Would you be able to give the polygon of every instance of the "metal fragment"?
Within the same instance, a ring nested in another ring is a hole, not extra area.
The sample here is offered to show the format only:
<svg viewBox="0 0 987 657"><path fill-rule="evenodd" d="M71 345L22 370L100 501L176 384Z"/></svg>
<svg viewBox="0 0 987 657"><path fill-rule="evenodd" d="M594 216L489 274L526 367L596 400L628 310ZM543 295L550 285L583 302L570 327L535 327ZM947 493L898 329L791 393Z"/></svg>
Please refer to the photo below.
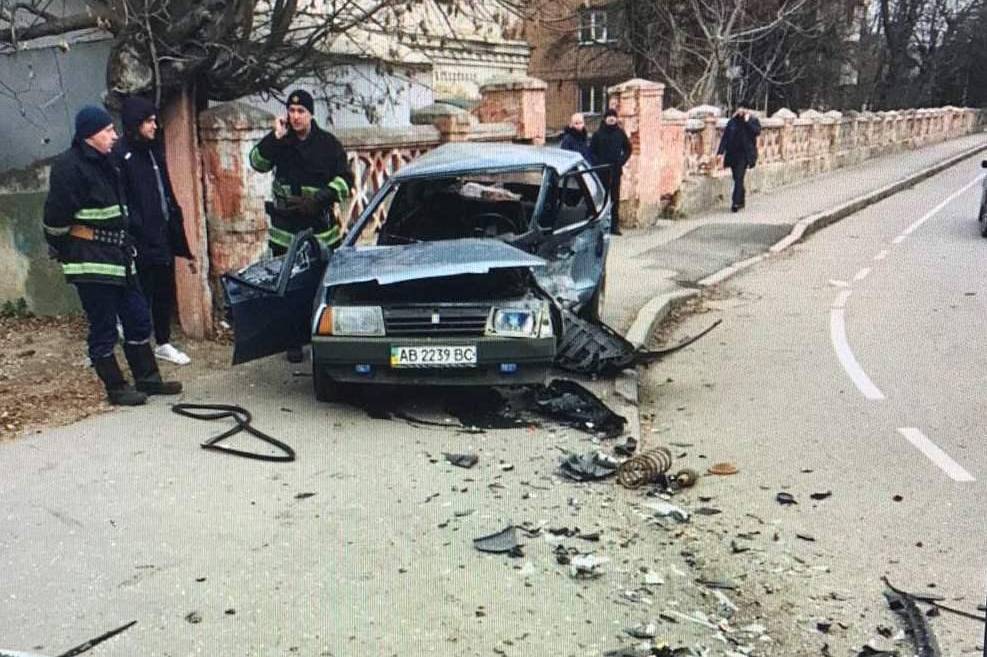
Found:
<svg viewBox="0 0 987 657"><path fill-rule="evenodd" d="M625 461L618 469L618 483L627 488L637 488L643 485L657 481L658 476L667 472L671 466L672 456L669 450L662 446L649 449Z"/></svg>

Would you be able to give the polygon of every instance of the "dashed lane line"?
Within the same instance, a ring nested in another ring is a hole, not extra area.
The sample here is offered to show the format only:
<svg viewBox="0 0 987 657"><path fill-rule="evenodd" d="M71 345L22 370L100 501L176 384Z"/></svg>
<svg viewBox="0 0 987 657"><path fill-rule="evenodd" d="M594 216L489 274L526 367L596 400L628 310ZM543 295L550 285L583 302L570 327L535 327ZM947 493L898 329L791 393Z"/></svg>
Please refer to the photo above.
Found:
<svg viewBox="0 0 987 657"><path fill-rule="evenodd" d="M855 275L854 280L855 282L859 282L864 280L871 272L871 268L863 268Z"/></svg>
<svg viewBox="0 0 987 657"><path fill-rule="evenodd" d="M921 432L917 427L898 428L899 433L938 467L942 470L954 481L964 483L974 482L975 478L966 470Z"/></svg>

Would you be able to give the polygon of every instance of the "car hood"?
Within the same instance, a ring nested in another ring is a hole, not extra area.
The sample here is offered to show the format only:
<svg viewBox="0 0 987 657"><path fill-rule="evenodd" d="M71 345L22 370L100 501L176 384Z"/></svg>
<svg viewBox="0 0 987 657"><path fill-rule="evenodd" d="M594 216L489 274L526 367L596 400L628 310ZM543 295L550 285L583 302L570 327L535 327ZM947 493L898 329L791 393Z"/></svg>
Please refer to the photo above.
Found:
<svg viewBox="0 0 987 657"><path fill-rule="evenodd" d="M335 286L373 281L385 285L407 281L470 274L484 274L496 269L545 267L546 261L501 241L487 238L467 238L392 246L367 246L341 247L332 252L324 280L326 285Z"/></svg>

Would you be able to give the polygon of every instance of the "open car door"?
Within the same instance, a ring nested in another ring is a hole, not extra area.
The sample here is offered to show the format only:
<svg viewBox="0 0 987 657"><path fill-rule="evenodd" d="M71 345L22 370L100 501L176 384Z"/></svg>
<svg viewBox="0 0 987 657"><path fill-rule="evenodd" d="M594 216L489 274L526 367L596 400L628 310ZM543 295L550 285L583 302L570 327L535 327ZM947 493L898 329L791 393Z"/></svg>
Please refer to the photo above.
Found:
<svg viewBox="0 0 987 657"><path fill-rule="evenodd" d="M233 365L239 364L284 351L310 342L314 299L319 287L326 267L327 253L315 238L311 229L297 233L285 255L257 262L237 272L224 275L222 279L228 319L234 331Z"/></svg>
<svg viewBox="0 0 987 657"><path fill-rule="evenodd" d="M595 172L599 167L593 169L582 167L556 177L543 209L540 221L544 233L536 253L549 263L545 268L535 273L539 285L555 297L564 307L594 319L604 283L606 255L609 244L610 218L611 207L609 191L603 186Z"/></svg>

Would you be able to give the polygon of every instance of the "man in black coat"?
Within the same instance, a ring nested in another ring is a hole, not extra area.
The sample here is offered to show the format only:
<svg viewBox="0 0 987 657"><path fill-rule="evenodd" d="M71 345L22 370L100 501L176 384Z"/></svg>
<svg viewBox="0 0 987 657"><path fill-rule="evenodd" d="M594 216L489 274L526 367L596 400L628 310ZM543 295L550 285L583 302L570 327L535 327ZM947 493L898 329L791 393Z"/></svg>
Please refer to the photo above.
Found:
<svg viewBox="0 0 987 657"><path fill-rule="evenodd" d="M757 138L762 128L757 118L744 106L738 106L734 114L728 122L726 126L716 154L724 156L724 167L731 168L734 185L733 189L731 211L736 212L745 206L745 181L746 169L755 167L757 159Z"/></svg>
<svg viewBox="0 0 987 657"><path fill-rule="evenodd" d="M579 153L588 162L592 162L592 157L590 151L590 142L588 133L585 124L584 114L580 113L574 113L571 118L569 124L564 130L563 136L560 145L561 149Z"/></svg>
<svg viewBox="0 0 987 657"><path fill-rule="evenodd" d="M125 99L121 114L125 136L117 143L114 152L120 167L130 215L129 228L137 249L136 265L141 286L150 306L156 345L154 351L156 358L180 365L189 364L189 357L171 344L171 324L175 306L175 257L192 258L184 230L182 210L175 199L163 150L158 139L157 109L150 101L137 96Z"/></svg>
<svg viewBox="0 0 987 657"><path fill-rule="evenodd" d="M180 383L162 381L150 344L151 320L147 303L137 282L132 241L128 232L127 203L111 153L117 134L109 114L102 107L86 106L78 112L75 122L75 134L70 148L59 156L52 165L42 224L50 252L61 264L67 282L75 286L89 324L88 353L93 366L105 386L110 403L118 405L137 405L145 403L147 394L178 394L182 388ZM124 352L136 384L131 387L122 374L114 355L118 320L123 324Z"/></svg>
<svg viewBox="0 0 987 657"><path fill-rule="evenodd" d="M602 182L609 187L612 201L611 226L611 234L620 235L619 218L620 188L623 167L631 156L631 144L626 134L618 124L616 109L608 108L605 113L603 123L593 136L590 143L591 160L594 165L610 165L609 169L601 171Z"/></svg>

